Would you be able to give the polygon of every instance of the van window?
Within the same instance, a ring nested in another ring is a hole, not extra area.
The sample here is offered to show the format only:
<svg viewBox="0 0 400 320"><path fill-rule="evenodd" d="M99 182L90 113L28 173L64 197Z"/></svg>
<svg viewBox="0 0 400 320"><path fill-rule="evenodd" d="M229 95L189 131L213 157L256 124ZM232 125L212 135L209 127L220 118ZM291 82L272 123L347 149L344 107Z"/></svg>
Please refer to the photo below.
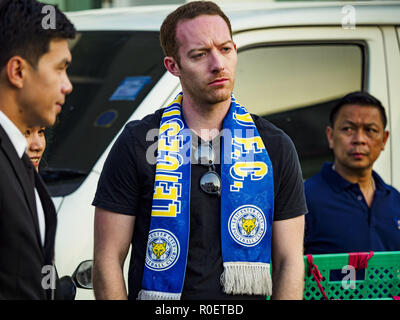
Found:
<svg viewBox="0 0 400 320"><path fill-rule="evenodd" d="M165 72L163 65L163 54L159 44L158 32L83 32L70 44L72 56L72 64L68 70L69 77L73 85L73 92L67 97L55 127L46 130L47 145L40 169L40 173L47 185L52 196L65 196L76 190L84 180L102 154L125 123Z"/></svg>
<svg viewBox="0 0 400 320"><path fill-rule="evenodd" d="M259 115L270 121L287 133L295 144L300 160L304 179L308 178L319 171L323 162L333 160L325 135L325 129L328 124L330 111L338 100L346 94L363 88L364 64L363 46L356 44L311 44L263 46L243 49L238 54L237 74L235 88L235 94L239 101L251 112Z"/></svg>

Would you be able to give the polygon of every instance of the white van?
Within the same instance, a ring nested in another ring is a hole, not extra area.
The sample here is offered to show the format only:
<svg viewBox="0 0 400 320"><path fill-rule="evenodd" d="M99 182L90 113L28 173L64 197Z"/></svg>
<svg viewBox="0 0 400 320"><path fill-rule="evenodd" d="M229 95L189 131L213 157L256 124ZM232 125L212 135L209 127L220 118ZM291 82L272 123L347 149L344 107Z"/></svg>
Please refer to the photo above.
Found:
<svg viewBox="0 0 400 320"><path fill-rule="evenodd" d="M340 97L354 90L366 90L381 100L388 114L388 128L391 133L387 146L374 167L386 182L400 189L400 62L400 2L315 3L246 3L242 5L234 4L221 7L231 20L238 51L238 62L235 95L252 112L264 117L285 131L295 143L305 179L318 172L323 162L332 158L324 133L331 108ZM163 54L159 44L158 32L163 19L177 6L147 6L139 7L83 11L67 14L79 31L78 37L71 43L73 62L68 72L75 90L67 98L58 124L48 132L45 158L48 162L41 170L58 210L58 229L56 241L56 264L60 276L71 275L81 262L93 258L93 227L94 209L91 205L104 162L111 147L127 122L144 116L166 105L180 90L179 80L166 72L163 66ZM77 299L93 299L92 290L77 289ZM80 275L90 277L90 268Z"/></svg>

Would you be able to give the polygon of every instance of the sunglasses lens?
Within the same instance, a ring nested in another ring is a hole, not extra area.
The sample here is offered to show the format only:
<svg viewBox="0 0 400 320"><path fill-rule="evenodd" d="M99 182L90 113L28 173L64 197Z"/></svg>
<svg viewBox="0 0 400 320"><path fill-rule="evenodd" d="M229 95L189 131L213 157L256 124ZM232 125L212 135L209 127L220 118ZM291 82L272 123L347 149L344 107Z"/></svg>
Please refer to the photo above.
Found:
<svg viewBox="0 0 400 320"><path fill-rule="evenodd" d="M210 171L203 175L200 181L200 186L203 191L210 194L219 194L221 189L221 182L219 177L217 173Z"/></svg>

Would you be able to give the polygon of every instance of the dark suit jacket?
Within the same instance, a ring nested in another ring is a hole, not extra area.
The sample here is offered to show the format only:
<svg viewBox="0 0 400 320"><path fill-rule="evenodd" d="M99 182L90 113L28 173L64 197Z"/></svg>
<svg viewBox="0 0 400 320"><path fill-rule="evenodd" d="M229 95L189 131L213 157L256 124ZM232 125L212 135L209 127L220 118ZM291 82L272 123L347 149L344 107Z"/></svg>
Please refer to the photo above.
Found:
<svg viewBox="0 0 400 320"><path fill-rule="evenodd" d="M48 299L52 297L52 290L48 288L50 283L50 268L42 268L47 265L52 265L54 254L54 244L57 220L54 206L43 181L37 173L26 154L21 160L5 131L0 124L0 299ZM44 248L41 244L33 183L35 185L41 199L45 218L46 231ZM42 283L47 284L47 291L43 288Z"/></svg>

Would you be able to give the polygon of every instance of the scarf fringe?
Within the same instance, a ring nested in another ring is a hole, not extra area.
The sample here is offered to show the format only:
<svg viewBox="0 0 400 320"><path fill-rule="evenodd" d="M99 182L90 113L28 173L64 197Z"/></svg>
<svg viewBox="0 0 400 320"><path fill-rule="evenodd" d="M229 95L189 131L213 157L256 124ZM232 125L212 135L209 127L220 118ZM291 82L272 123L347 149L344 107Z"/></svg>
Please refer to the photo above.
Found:
<svg viewBox="0 0 400 320"><path fill-rule="evenodd" d="M156 291L142 290L141 290L138 295L138 299L136 300L180 300L181 293L172 293Z"/></svg>
<svg viewBox="0 0 400 320"><path fill-rule="evenodd" d="M266 263L246 262L227 262L223 263L224 271L221 276L221 283L225 293L230 294L264 295L271 296L272 292L272 281L270 271L270 264Z"/></svg>

